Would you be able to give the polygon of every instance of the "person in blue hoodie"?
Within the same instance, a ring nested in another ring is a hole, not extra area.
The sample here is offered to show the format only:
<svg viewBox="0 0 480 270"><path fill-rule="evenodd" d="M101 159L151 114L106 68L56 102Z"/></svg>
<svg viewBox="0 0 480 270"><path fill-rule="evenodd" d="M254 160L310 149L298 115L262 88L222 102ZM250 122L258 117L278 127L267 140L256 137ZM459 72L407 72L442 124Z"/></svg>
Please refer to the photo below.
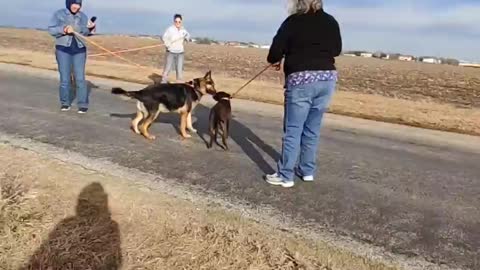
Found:
<svg viewBox="0 0 480 270"><path fill-rule="evenodd" d="M66 7L55 12L50 21L48 28L48 33L55 38L56 56L60 78L59 97L60 99L61 111L66 111L70 110L73 99L73 94L70 90L71 86L71 78L72 68L75 79L78 113L87 113L89 104L89 95L85 79L85 69L87 53L87 48L80 38L76 37L74 32L87 36L95 28L95 24L91 22L85 14L80 11L82 6L82 0L66 0Z"/></svg>

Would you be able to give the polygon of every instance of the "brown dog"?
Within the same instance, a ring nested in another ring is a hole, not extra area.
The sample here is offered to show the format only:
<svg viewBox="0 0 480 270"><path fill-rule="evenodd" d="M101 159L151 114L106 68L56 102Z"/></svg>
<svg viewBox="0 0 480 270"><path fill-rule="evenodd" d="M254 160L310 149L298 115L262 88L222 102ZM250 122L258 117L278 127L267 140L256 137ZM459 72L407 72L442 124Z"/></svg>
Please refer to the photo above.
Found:
<svg viewBox="0 0 480 270"><path fill-rule="evenodd" d="M222 140L225 150L229 150L228 146L227 141L229 135L230 125L230 121L232 117L230 99L232 98L231 95L225 92L218 92L212 96L218 103L211 109L209 119L209 123L210 143L207 145L208 149L212 147L214 140L218 145L217 140L218 131L221 129L222 131Z"/></svg>

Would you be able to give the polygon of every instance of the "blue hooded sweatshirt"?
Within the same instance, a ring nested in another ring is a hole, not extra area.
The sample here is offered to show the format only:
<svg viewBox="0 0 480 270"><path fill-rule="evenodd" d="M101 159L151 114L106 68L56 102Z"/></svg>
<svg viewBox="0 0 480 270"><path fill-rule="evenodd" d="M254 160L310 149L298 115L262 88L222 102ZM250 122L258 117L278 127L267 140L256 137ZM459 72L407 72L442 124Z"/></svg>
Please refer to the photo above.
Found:
<svg viewBox="0 0 480 270"><path fill-rule="evenodd" d="M77 42L76 38L73 38L71 43L70 47L58 46L55 48L61 51L72 55L80 53L85 53L86 51L86 47L79 48L77 44ZM82 0L66 0L66 6L67 10L71 11L70 9L72 4L79 4L81 7L82 3Z"/></svg>

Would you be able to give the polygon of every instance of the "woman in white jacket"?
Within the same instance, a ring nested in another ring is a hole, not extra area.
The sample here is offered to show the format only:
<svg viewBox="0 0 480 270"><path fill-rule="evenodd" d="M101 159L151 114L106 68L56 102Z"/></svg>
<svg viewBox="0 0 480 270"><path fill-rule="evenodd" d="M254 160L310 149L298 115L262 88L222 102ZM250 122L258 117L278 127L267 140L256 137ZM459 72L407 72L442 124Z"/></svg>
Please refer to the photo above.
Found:
<svg viewBox="0 0 480 270"><path fill-rule="evenodd" d="M181 14L174 14L174 25L170 26L165 32L163 36L163 41L166 47L166 53L164 70L162 78L162 83L166 83L168 78L169 73L171 70L173 65L175 65L176 73L176 81L183 81L183 74L184 52L184 42L190 40L190 35L186 29L182 25L183 20Z"/></svg>

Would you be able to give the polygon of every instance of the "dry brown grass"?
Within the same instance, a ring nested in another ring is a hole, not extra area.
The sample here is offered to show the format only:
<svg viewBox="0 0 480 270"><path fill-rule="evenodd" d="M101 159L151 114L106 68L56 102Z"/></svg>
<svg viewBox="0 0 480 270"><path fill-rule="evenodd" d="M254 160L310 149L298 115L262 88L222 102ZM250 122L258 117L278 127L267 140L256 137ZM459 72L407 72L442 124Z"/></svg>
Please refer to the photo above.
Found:
<svg viewBox="0 0 480 270"><path fill-rule="evenodd" d="M331 113L427 128L476 135L480 135L480 70L468 68L459 67L344 57L340 57L337 64L341 73L339 89L334 98L330 109ZM218 88L228 92L234 91L264 66L265 50L245 49L216 46L197 45L191 44L188 48L186 67L186 78L200 75L208 69L212 69ZM0 29L0 61L56 70L56 65L53 55L52 40L46 33L30 30ZM89 58L87 73L91 75L142 83L150 83L148 76L152 72L121 63L117 59L109 57ZM239 98L278 104L283 104L283 98L281 73L270 71L263 75L240 93ZM108 48L116 50L155 44L159 41L148 39L112 36L99 36L93 38ZM157 49L123 55L143 65L159 67L163 60L163 49ZM92 48L91 53L101 52Z"/></svg>
<svg viewBox="0 0 480 270"><path fill-rule="evenodd" d="M28 269L28 264L35 269L235 269L347 269L356 270L379 269L392 269L365 258L360 258L322 243L317 243L255 223L233 213L226 213L222 209L209 205L195 204L162 194L153 188L130 179L121 179L92 171L88 171L79 166L61 162L42 155L0 144L0 170L7 173L0 180L2 191L0 222L0 269ZM25 168L20 173L18 168Z"/></svg>
<svg viewBox="0 0 480 270"><path fill-rule="evenodd" d="M480 70L472 68L393 61L386 61L375 59L344 57L338 57L337 64L340 74L339 91L379 95L387 97L419 101L429 101L439 103L446 103L464 107L480 107ZM225 77L243 79L249 79L266 65L267 50L235 48L231 47L188 44L186 58L186 70L201 71L213 69L214 73ZM0 47L51 53L53 52L53 40L47 33L38 31L0 28ZM94 40L113 50L118 50L158 44L159 41L150 39L118 36L95 36ZM123 55L128 58L143 65L161 68L164 60L164 48L146 50ZM282 73L271 70L264 74L259 79L277 84L282 81ZM124 63L120 60L109 56L94 59L111 61ZM104 53L96 48L91 47L90 53Z"/></svg>

